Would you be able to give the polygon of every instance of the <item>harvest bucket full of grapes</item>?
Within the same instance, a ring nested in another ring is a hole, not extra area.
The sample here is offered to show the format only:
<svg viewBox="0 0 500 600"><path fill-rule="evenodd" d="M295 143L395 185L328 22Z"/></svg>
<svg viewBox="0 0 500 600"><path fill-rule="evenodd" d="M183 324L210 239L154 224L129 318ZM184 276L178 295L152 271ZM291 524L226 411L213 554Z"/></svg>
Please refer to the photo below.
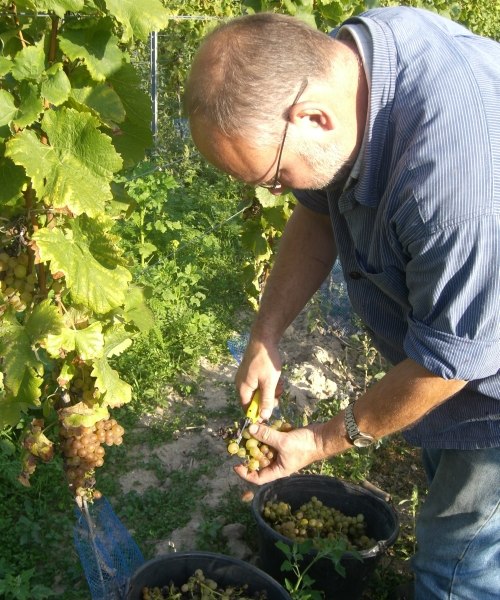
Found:
<svg viewBox="0 0 500 600"><path fill-rule="evenodd" d="M260 566L276 580L283 582L286 576L290 580L290 574L281 570L286 555L275 544L281 541L291 547L295 543L299 544L307 539L322 541L339 539L347 546L339 562L341 575L329 558L321 558L314 563L315 549L306 554L301 564L303 569L313 561L308 573L315 582L312 588L324 593L325 600L356 600L360 598L377 563L386 550L395 543L399 533L399 518L391 505L378 496L363 487L331 477L318 475L294 475L263 485L255 494L252 505L252 513L257 523Z"/></svg>
<svg viewBox="0 0 500 600"><path fill-rule="evenodd" d="M202 597L207 599L218 600L223 597L234 599L242 598L256 600L291 600L289 595L281 585L266 573L255 566L240 559L212 552L193 551L165 554L146 562L137 570L131 579L124 600L144 600L162 598L169 599L174 598L178 599Z"/></svg>

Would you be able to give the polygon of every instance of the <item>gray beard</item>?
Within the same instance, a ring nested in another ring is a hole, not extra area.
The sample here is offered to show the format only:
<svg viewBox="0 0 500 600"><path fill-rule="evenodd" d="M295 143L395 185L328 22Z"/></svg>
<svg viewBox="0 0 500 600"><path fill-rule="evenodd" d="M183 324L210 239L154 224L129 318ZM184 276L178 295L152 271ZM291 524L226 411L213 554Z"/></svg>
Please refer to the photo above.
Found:
<svg viewBox="0 0 500 600"><path fill-rule="evenodd" d="M309 189L317 190L332 186L336 188L344 184L352 168L353 163L336 147L332 147L324 148L313 142L305 142L302 140L301 144L297 146L297 153L312 170L312 181L308 188Z"/></svg>

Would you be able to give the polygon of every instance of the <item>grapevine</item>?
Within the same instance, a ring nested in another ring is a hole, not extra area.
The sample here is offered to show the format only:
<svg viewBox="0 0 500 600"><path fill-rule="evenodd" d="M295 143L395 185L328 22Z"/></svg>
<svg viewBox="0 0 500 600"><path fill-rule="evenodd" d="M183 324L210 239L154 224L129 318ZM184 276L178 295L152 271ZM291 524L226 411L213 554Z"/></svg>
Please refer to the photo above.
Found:
<svg viewBox="0 0 500 600"><path fill-rule="evenodd" d="M0 202L0 433L16 443L22 467L18 480L27 487L38 465L61 457L70 491L78 499L92 500L101 494L95 487L95 471L104 464L105 446L121 444L124 430L110 413L132 399L131 387L112 366L113 359L128 348L137 334L150 328L152 320L141 290L132 282L131 266L114 231L117 221L123 218L129 207L114 200L123 196L116 182L118 173L134 166L152 144L149 97L142 90L128 54L135 44L145 42L152 30L160 30L167 26L169 13L158 0L141 0L126 6L82 0L33 0L27 12L25 2L2 3L0 73L0 169L1 175Z"/></svg>

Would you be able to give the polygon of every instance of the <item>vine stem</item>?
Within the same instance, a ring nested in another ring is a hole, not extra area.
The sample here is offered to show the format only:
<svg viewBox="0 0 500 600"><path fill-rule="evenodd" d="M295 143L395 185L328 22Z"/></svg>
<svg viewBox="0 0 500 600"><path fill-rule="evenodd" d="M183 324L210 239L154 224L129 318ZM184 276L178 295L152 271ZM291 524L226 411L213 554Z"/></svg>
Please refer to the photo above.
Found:
<svg viewBox="0 0 500 600"><path fill-rule="evenodd" d="M51 30L49 52L48 57L48 61L51 65L55 60L56 56L57 42L57 36L59 24L59 17L53 15L52 19Z"/></svg>

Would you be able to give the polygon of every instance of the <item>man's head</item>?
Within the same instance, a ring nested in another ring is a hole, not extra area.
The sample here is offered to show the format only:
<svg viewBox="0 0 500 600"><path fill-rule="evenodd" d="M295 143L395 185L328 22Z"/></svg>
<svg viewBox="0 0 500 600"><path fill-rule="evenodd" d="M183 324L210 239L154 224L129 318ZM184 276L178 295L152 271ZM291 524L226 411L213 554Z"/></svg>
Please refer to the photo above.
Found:
<svg viewBox="0 0 500 600"><path fill-rule="evenodd" d="M320 188L328 184L336 174L352 161L354 149L359 140L357 110L359 70L358 57L352 46L334 40L293 17L268 13L261 13L235 19L220 26L205 39L196 55L186 87L185 107L194 141L204 156L219 168L242 180L255 185L273 183L276 175L283 187Z"/></svg>

